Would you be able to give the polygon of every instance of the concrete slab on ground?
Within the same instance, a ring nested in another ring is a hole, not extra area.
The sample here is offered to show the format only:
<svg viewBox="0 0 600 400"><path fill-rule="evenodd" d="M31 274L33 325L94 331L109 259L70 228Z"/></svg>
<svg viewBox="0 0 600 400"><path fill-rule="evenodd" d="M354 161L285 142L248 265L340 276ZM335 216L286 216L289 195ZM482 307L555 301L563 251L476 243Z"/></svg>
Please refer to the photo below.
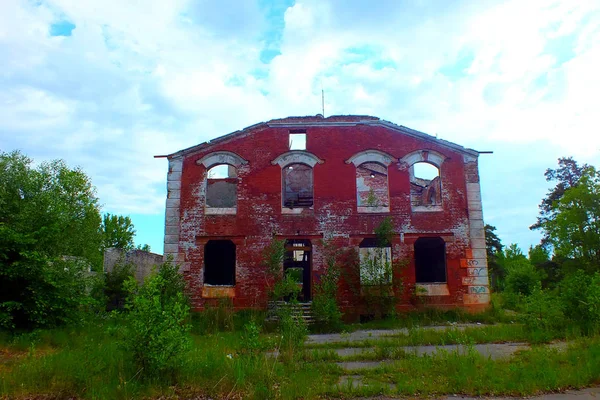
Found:
<svg viewBox="0 0 600 400"><path fill-rule="evenodd" d="M488 357L494 360L509 357L521 350L526 350L530 348L529 344L525 343L491 343L489 344L479 344L473 345L473 349L483 356ZM469 351L469 346L457 344L453 345L446 345L434 346L430 345L420 346L407 346L392 348L395 349L400 349L407 353L420 356L436 354L441 351L452 352L457 352L460 354L465 354ZM331 350L341 357L350 357L358 355L365 355L374 353L376 348L371 347L369 348L344 348Z"/></svg>
<svg viewBox="0 0 600 400"><path fill-rule="evenodd" d="M353 342L358 342L366 340L375 340L383 338L387 336L391 336L410 333L408 328L402 328L400 329L388 329L360 330L349 333L327 334L317 334L309 335L305 343L309 345L314 344L340 343ZM466 328L480 328L490 325L478 324L453 324L455 325L433 326L427 326L419 327L418 329L439 331L443 331L447 329L454 329L463 330Z"/></svg>
<svg viewBox="0 0 600 400"><path fill-rule="evenodd" d="M486 396L480 397L458 396L454 395L441 397L437 397L436 399L443 400L480 400L484 399L497 400L513 400L517 399L540 400L600 400L600 387L594 387L578 390L569 390L563 393L552 393L529 397L498 397ZM360 398L356 400L396 400L399 398L397 397L376 396L378 397ZM415 399L414 395L409 397L399 397L402 398L406 398Z"/></svg>

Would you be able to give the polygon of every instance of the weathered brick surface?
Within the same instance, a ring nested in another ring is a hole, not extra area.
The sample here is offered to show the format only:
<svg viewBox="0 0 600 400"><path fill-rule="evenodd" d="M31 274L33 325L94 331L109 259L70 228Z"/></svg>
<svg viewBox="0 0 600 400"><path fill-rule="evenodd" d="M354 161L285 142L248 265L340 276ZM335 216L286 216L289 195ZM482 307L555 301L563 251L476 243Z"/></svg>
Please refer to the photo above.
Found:
<svg viewBox="0 0 600 400"><path fill-rule="evenodd" d="M473 247L479 250L482 239L482 218L476 158L472 151L466 157L458 146L429 137L415 137L375 123L377 118L357 116L340 116L324 119L318 116L288 118L261 124L189 151L171 156L176 161L182 160L181 172L177 162L169 174L170 199L178 199L179 203L172 201L167 211L167 240L164 253L173 254L180 263L188 283L194 306L201 309L208 299L202 298L204 244L211 239L231 239L236 245L236 282L233 301L237 308L266 306L269 281L262 260L263 249L273 237L310 239L312 244L312 279L314 284L323 269L321 238L332 238L336 244L348 249L356 249L363 238L372 236L375 228L386 216L391 218L395 233L392 246L393 260L404 266L395 278L395 288L401 300L399 308L409 307L416 302L410 291L415 286L414 242L420 236L441 236L446 241L447 257L447 284L450 296L428 296L424 302L441 306L461 306L486 296L463 296L472 284L487 281L487 271L477 271L472 265L460 267L473 257ZM314 207L293 214L282 212L282 168L271 162L288 151L289 130L299 128L306 129L308 151L324 162L314 165ZM215 151L233 152L249 162L237 168L237 210L235 215L206 215L205 210L205 182L207 169L197 161ZM395 157L388 170L389 212L375 213L358 213L356 185L357 172L354 164L344 162L357 153L368 149L380 151ZM440 170L442 211L418 212L411 210L409 167L399 159L421 149L443 156ZM356 274L346 273L340 285L339 297L347 311L357 310L361 297L351 287ZM178 235L177 244L173 245L174 235ZM292 123L293 128L279 124ZM178 229L173 227L176 217Z"/></svg>

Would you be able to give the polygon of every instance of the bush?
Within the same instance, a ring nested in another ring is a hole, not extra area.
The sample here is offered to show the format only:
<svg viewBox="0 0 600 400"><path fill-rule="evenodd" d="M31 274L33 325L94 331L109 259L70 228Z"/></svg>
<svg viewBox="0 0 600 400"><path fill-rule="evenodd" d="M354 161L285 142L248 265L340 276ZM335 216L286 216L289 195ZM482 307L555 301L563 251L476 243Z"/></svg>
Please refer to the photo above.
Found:
<svg viewBox="0 0 600 400"><path fill-rule="evenodd" d="M571 321L580 326L585 333L592 333L596 331L600 328L600 274L587 275L584 271L580 270L565 278L561 283L559 287L560 291L560 296L566 314Z"/></svg>
<svg viewBox="0 0 600 400"><path fill-rule="evenodd" d="M130 311L126 318L128 322L128 326L124 341L125 346L132 356L142 374L147 377L173 377L182 365L185 354L191 345L188 333L190 329L188 322L189 316L189 308L188 301L183 292L184 284L183 277L178 273L177 266L165 261L159 268L158 273L147 278L139 288L134 278L130 278L125 285L130 294L126 308Z"/></svg>
<svg viewBox="0 0 600 400"><path fill-rule="evenodd" d="M325 262L327 268L325 272L320 275L320 279L315 286L311 309L314 317L322 330L332 331L336 331L340 329L342 325L341 319L342 315L338 304L337 293L341 273L337 259L341 249L335 247L331 242L324 241L323 246L325 250L324 254Z"/></svg>
<svg viewBox="0 0 600 400"><path fill-rule="evenodd" d="M541 288L541 280L539 275L535 268L528 260L523 260L523 262L515 263L508 272L505 283L505 288L508 293L521 294L527 296L533 293L537 289Z"/></svg>
<svg viewBox="0 0 600 400"><path fill-rule="evenodd" d="M277 311L279 322L279 330L281 334L281 344L280 348L284 361L293 361L299 349L303 347L308 330L306 324L301 315L296 309L297 303L288 303L288 304L280 306Z"/></svg>
<svg viewBox="0 0 600 400"><path fill-rule="evenodd" d="M127 292L125 288L125 282L134 276L133 272L134 268L133 264L126 263L121 259L116 263L111 271L106 273L105 278L104 295L106 299L106 309L109 311L116 309L120 309L124 308L127 295Z"/></svg>
<svg viewBox="0 0 600 400"><path fill-rule="evenodd" d="M561 330L565 327L565 317L563 311L563 306L556 294L547 290L542 290L537 288L530 296L526 298L524 306L524 320L525 324L530 331L547 332L549 336L554 332Z"/></svg>

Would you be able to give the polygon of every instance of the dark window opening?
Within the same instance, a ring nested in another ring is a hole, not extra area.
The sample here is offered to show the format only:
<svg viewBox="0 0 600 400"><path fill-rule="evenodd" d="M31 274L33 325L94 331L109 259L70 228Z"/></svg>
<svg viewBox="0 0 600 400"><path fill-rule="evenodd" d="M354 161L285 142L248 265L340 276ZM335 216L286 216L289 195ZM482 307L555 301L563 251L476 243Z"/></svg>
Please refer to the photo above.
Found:
<svg viewBox="0 0 600 400"><path fill-rule="evenodd" d="M288 239L285 246L286 251L284 261L284 273L292 278L301 288L298 300L303 301L309 301L311 298L311 253L312 248L310 240L300 239Z"/></svg>
<svg viewBox="0 0 600 400"><path fill-rule="evenodd" d="M283 179L283 206L291 208L300 207L311 207L313 204L313 172L310 166L303 164L292 164L282 169Z"/></svg>
<svg viewBox="0 0 600 400"><path fill-rule="evenodd" d="M236 246L231 240L209 240L205 246L204 253L204 284L215 285L231 286L235 285Z"/></svg>
<svg viewBox="0 0 600 400"><path fill-rule="evenodd" d="M237 204L237 185L238 181L237 176L237 171L235 167L227 164L220 164L210 168L207 173L206 192L206 206L213 208L235 208Z"/></svg>
<svg viewBox="0 0 600 400"><path fill-rule="evenodd" d="M446 283L446 258L445 243L443 239L436 237L434 238L420 238L415 242L414 247L416 275L416 283Z"/></svg>

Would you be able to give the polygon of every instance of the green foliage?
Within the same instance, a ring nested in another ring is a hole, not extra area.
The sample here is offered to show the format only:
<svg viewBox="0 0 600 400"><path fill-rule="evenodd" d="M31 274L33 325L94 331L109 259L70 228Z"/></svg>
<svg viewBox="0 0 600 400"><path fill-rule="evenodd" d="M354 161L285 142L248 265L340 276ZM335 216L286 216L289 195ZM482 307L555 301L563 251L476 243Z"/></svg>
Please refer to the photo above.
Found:
<svg viewBox="0 0 600 400"><path fill-rule="evenodd" d="M106 213L103 217L100 229L102 236L102 248L119 248L127 250L134 249L134 239L136 231L135 230L132 222L129 216L111 215L110 213Z"/></svg>
<svg viewBox="0 0 600 400"><path fill-rule="evenodd" d="M555 218L557 213L556 207L557 203L561 200L567 190L577 186L584 172L589 166L586 164L580 166L572 157L564 158L558 158L558 163L559 167L556 169L547 169L545 173L546 180L549 182L557 182L555 187L550 190L539 206L540 214L535 224L530 227L530 229L540 229L544 230L544 234L541 244L545 246L550 243L550 233L546 231L545 224Z"/></svg>
<svg viewBox="0 0 600 400"><path fill-rule="evenodd" d="M242 344L241 349L242 354L247 354L251 356L259 356L260 351L264 350L264 345L260 337L261 329L254 321L250 321L244 325L241 340Z"/></svg>
<svg viewBox="0 0 600 400"><path fill-rule="evenodd" d="M134 276L134 272L135 267L133 264L125 263L122 258L114 265L113 269L105 274L105 284L103 289L106 300L106 309L110 311L114 309L122 309L125 305L125 301L128 294L124 283Z"/></svg>
<svg viewBox="0 0 600 400"><path fill-rule="evenodd" d="M523 319L525 324L530 331L536 332L540 339L549 339L553 337L554 333L564 329L565 325L565 316L563 312L563 305L555 293L547 290L542 290L539 288L535 288L531 295L525 299L524 314Z"/></svg>
<svg viewBox="0 0 600 400"><path fill-rule="evenodd" d="M312 311L315 318L322 329L333 331L339 330L342 324L341 321L342 314L338 302L337 293L341 272L338 260L341 250L332 241L323 241L324 258L326 269L320 276L319 280L315 285L314 294L312 304Z"/></svg>
<svg viewBox="0 0 600 400"><path fill-rule="evenodd" d="M560 283L560 298L563 304L566 316L574 323L581 327L584 333L592 333L597 331L600 327L600 273L589 275L580 270L575 273L568 276Z"/></svg>
<svg viewBox="0 0 600 400"><path fill-rule="evenodd" d="M293 300L285 304L278 306L277 310L277 314L279 322L279 331L281 335L280 351L284 361L289 362L294 361L299 351L303 348L305 339L308 333L306 322L303 319L297 306L297 302Z"/></svg>
<svg viewBox="0 0 600 400"><path fill-rule="evenodd" d="M140 287L132 277L125 285L130 295L127 306L129 312L127 316L128 327L124 340L124 346L131 353L136 364L143 375L147 377L172 377L182 366L185 355L190 346L190 338L188 334L190 329L188 300L184 294L183 289L185 284L183 278L178 272L177 266L168 261L159 267L158 273L147 278Z"/></svg>
<svg viewBox="0 0 600 400"><path fill-rule="evenodd" d="M263 257L264 263L267 268L267 272L272 278L276 279L281 277L282 273L282 265L285 255L285 240L278 240L274 236L267 246L263 251Z"/></svg>
<svg viewBox="0 0 600 400"><path fill-rule="evenodd" d="M80 169L69 169L63 161L45 162L33 169L32 160L18 152L0 153L0 327L23 329L58 325L78 318L77 313L81 305L89 302L86 273L89 268L100 269L101 257L99 250L100 238L98 231L100 219L95 191L88 178Z"/></svg>
<svg viewBox="0 0 600 400"><path fill-rule="evenodd" d="M594 167L586 167L576 185L566 189L560 199L553 203L553 215L545 220L542 225L547 234L556 254L563 257L579 260L579 265L589 272L600 271L600 173Z"/></svg>
<svg viewBox="0 0 600 400"><path fill-rule="evenodd" d="M541 287L541 280L539 274L529 260L525 256L516 244L511 244L498 258L498 262L506 272L506 276L504 284L504 289L509 293L529 296L536 288Z"/></svg>
<svg viewBox="0 0 600 400"><path fill-rule="evenodd" d="M393 264L390 249L394 230L391 219L386 216L374 230L377 242L377 247L362 249L363 251L360 263L360 293L366 304L368 314L377 318L381 318L388 315L394 314L397 295L394 289L394 284L398 287L400 282L394 282L394 270L402 266Z"/></svg>
<svg viewBox="0 0 600 400"><path fill-rule="evenodd" d="M151 251L151 248L149 244L143 244L145 245L138 244L136 247L137 251L138 250L149 252Z"/></svg>
<svg viewBox="0 0 600 400"><path fill-rule="evenodd" d="M496 227L487 224L484 226L486 242L486 249L490 281L491 286L495 290L500 290L503 284L506 274L506 272L498 261L498 257L502 254L503 246L499 237L495 233Z"/></svg>
<svg viewBox="0 0 600 400"><path fill-rule="evenodd" d="M391 218L386 216L374 230L377 240L379 247L387 247L391 245L392 237L393 239L394 230Z"/></svg>

